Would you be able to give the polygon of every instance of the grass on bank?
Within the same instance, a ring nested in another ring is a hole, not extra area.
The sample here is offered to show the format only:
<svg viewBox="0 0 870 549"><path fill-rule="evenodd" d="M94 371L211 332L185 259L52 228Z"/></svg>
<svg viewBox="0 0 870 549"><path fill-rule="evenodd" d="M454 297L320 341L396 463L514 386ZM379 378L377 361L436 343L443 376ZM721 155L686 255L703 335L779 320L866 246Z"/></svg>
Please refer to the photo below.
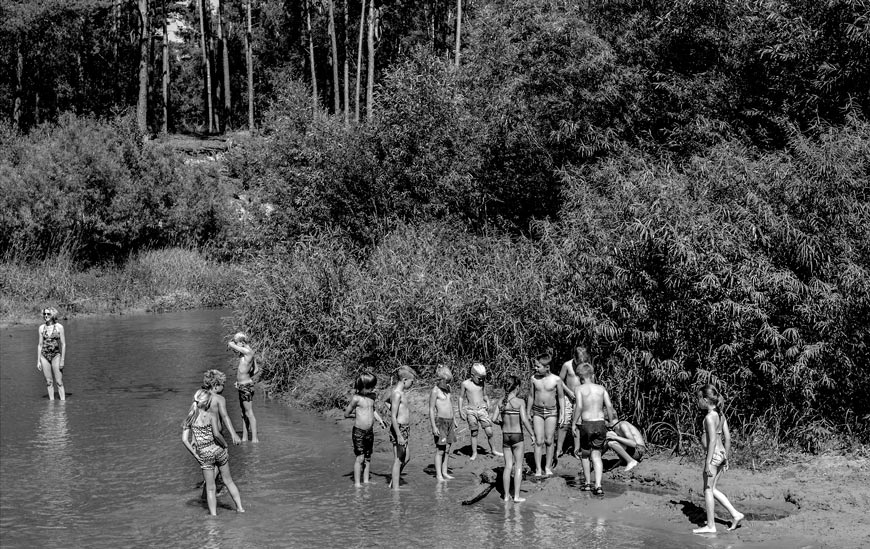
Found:
<svg viewBox="0 0 870 549"><path fill-rule="evenodd" d="M0 323L39 322L38 313L41 308L51 306L58 308L62 316L81 314L117 313L131 310L164 311L229 305L238 285L240 270L235 266L213 261L197 250L181 248L168 248L137 253L121 266L105 266L80 269L67 253L37 261L24 261L10 260L0 263Z"/></svg>

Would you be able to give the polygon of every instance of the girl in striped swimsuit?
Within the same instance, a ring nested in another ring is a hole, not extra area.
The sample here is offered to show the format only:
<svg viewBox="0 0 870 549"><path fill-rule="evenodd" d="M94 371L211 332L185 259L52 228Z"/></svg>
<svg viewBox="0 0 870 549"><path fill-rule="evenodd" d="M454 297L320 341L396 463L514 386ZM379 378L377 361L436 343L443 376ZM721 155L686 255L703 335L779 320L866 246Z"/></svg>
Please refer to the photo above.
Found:
<svg viewBox="0 0 870 549"><path fill-rule="evenodd" d="M220 428L216 414L208 412L213 395L207 390L201 389L196 392L188 415L183 424L182 440L185 446L197 460L200 464L206 487L206 494L210 515L216 515L216 506L215 467L219 468L223 480L235 504L237 512L244 512L241 501L239 492L231 476L228 461L227 443L220 433ZM193 442L189 439L192 432Z"/></svg>

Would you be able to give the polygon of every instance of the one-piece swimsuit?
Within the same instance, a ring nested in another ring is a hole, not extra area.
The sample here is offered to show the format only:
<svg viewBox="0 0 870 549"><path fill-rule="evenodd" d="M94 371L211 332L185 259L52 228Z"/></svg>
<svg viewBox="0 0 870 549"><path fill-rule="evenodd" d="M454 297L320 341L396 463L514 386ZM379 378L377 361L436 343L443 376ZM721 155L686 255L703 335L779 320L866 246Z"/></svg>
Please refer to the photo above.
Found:
<svg viewBox="0 0 870 549"><path fill-rule="evenodd" d="M49 325L45 325L42 332L43 338L41 354L49 363L57 356L60 354L60 338L59 331L56 324L51 324L51 333L49 333Z"/></svg>

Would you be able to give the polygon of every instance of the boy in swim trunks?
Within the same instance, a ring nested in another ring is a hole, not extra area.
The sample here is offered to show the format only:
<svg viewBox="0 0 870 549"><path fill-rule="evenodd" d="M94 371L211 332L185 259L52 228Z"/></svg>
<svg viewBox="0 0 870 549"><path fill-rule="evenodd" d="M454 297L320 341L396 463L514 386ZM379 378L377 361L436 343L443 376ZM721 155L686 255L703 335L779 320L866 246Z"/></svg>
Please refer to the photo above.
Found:
<svg viewBox="0 0 870 549"><path fill-rule="evenodd" d="M583 347L575 347L573 353L572 359L563 363L561 367L559 375L565 384L566 391L568 398L564 400L565 408L560 415L559 427L556 450L557 457L564 455L564 441L567 435L568 430L571 430L573 438L573 446L572 455L577 455L579 451L578 441L579 435L576 426L573 422L574 400L574 392L580 383L575 371L575 366L581 363L591 361L588 351Z"/></svg>
<svg viewBox="0 0 870 549"><path fill-rule="evenodd" d="M436 375L437 382L430 392L429 405L429 417L434 439L434 443L436 447L434 460L437 480L441 482L455 478L448 473L448 459L450 447L456 440L455 431L457 424L452 403L450 383L453 379L452 371L445 366L437 368Z"/></svg>
<svg viewBox="0 0 870 549"><path fill-rule="evenodd" d="M579 425L581 456L581 461L586 481L581 490L587 491L591 490L594 495L603 496L604 492L601 486L603 467L601 456L605 446L607 431L604 415L606 409L608 420L612 423L616 421L616 414L612 406L608 392L604 387L594 382L594 370L591 363L582 363L577 366L577 374L581 382L575 393L576 399L574 415L574 423ZM594 488L590 482L590 456L595 475Z"/></svg>
<svg viewBox="0 0 870 549"><path fill-rule="evenodd" d="M355 456L354 471L354 485L358 488L370 482L370 462L373 449L374 438L373 427L374 420L378 421L382 429L386 429L385 423L374 407L376 395L374 389L377 383L377 377L368 372L362 372L355 381L355 393L345 409L345 417L356 417L352 433L353 448Z"/></svg>
<svg viewBox="0 0 870 549"><path fill-rule="evenodd" d="M408 449L410 430L410 411L405 396L405 391L411 387L416 377L414 370L406 365L394 370L391 381L393 385L389 401L391 417L390 436L394 451L394 460L390 485L395 490L399 490L401 473L410 460L410 455Z"/></svg>
<svg viewBox="0 0 870 549"><path fill-rule="evenodd" d="M564 390L565 386L560 377L550 372L550 363L552 358L549 352L544 352L536 356L532 363L534 374L531 379L532 385L532 393L527 405L527 412L532 419L535 442L534 449L536 472L536 476L552 476L553 472L551 467L554 456L554 437L558 422L560 407L564 406L565 395ZM546 455L546 468L542 464L542 458ZM542 446L546 448L544 453Z"/></svg>
<svg viewBox="0 0 870 549"><path fill-rule="evenodd" d="M493 434L492 421L489 415L489 399L484 390L486 370L482 363L473 363L471 370L470 377L461 384L461 390L459 398L460 415L468 424L471 435L471 455L470 460L475 460L478 454L477 441L478 428L483 427L489 443L490 453L499 456L504 455L496 450L493 444Z"/></svg>
<svg viewBox="0 0 870 549"><path fill-rule="evenodd" d="M241 442L247 442L249 429L251 434L251 442L255 443L259 442L257 431L257 421L253 411L254 382L253 378L258 372L254 352L248 344L247 337L244 333L239 332L234 335L228 346L239 354L240 358L237 373L237 379L235 386L238 390L239 399L244 425Z"/></svg>
<svg viewBox="0 0 870 549"><path fill-rule="evenodd" d="M646 451L645 443L642 435L638 429L630 423L624 420L609 423L609 429L606 434L607 447L613 450L620 458L625 465L625 471L627 472L635 468L642 459Z"/></svg>

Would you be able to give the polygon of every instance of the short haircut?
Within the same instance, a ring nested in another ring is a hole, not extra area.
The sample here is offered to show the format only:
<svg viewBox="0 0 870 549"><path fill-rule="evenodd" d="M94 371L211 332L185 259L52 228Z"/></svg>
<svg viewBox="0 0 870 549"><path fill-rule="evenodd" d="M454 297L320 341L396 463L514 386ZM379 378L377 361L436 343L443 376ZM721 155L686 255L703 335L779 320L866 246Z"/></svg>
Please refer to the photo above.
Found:
<svg viewBox="0 0 870 549"><path fill-rule="evenodd" d="M543 366L549 366L552 359L552 354L548 351L537 354L534 360L538 363Z"/></svg>
<svg viewBox="0 0 870 549"><path fill-rule="evenodd" d="M354 385L356 393L360 394L369 393L377 386L377 377L373 374L369 372L362 372L357 377Z"/></svg>
<svg viewBox="0 0 870 549"><path fill-rule="evenodd" d="M436 377L447 382L453 381L453 375L450 369L446 366L441 366L436 369Z"/></svg>
<svg viewBox="0 0 870 549"><path fill-rule="evenodd" d="M585 362L592 363L591 357L587 349L581 346L577 346L574 350L572 359L573 359L575 365L577 365Z"/></svg>
<svg viewBox="0 0 870 549"><path fill-rule="evenodd" d="M214 369L210 369L204 373L202 387L204 389L210 389L214 388L217 384L225 385L226 379L226 375L222 372L218 370Z"/></svg>
<svg viewBox="0 0 870 549"><path fill-rule="evenodd" d="M411 367L407 366L402 366L393 371L393 375L395 379L404 380L414 380L417 376L415 371Z"/></svg>
<svg viewBox="0 0 870 549"><path fill-rule="evenodd" d="M587 381L594 381L595 377L594 368L591 362L584 362L577 365L576 368L576 372L577 376Z"/></svg>
<svg viewBox="0 0 870 549"><path fill-rule="evenodd" d="M242 332L238 332L232 336L232 341L235 343L243 342L247 342L248 338L246 334Z"/></svg>

